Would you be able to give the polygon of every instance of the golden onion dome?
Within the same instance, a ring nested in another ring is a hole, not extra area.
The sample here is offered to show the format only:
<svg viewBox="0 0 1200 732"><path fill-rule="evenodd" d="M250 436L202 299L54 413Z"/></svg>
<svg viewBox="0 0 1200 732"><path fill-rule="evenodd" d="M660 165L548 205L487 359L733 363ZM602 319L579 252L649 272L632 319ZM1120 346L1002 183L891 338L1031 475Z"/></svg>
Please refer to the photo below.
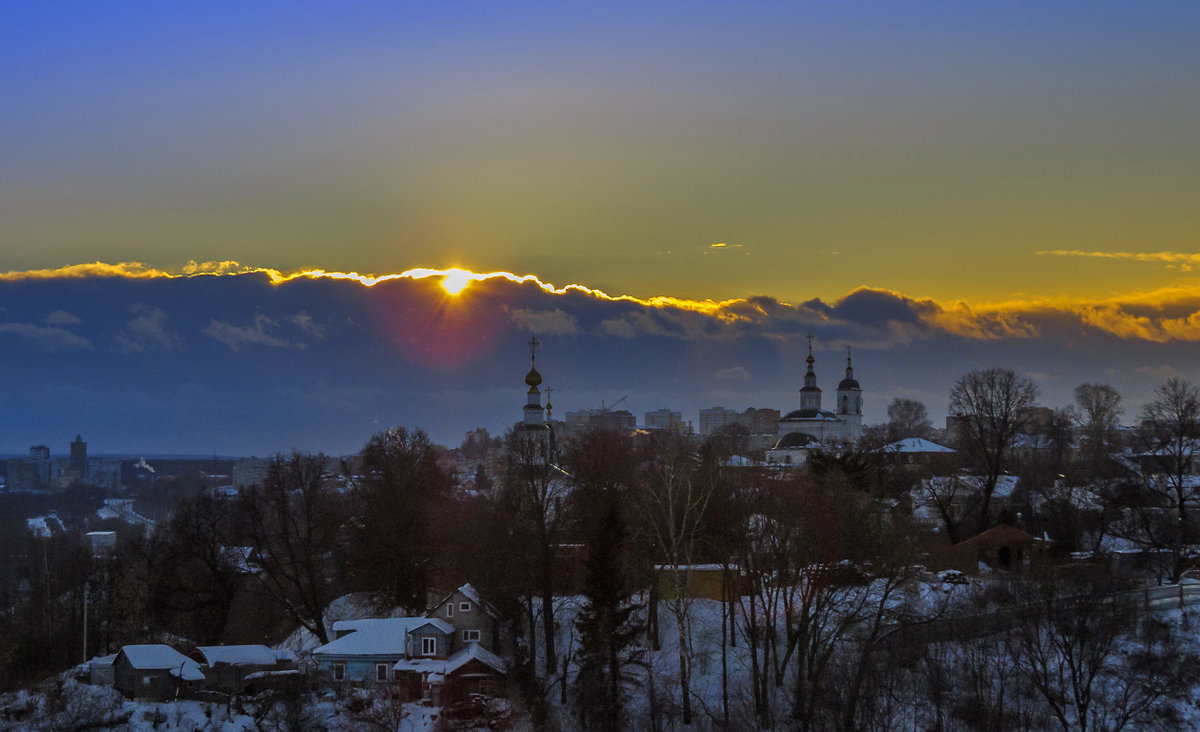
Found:
<svg viewBox="0 0 1200 732"><path fill-rule="evenodd" d="M531 368L525 379L525 383L531 387L538 387L542 382L542 378L540 374L535 368Z"/></svg>

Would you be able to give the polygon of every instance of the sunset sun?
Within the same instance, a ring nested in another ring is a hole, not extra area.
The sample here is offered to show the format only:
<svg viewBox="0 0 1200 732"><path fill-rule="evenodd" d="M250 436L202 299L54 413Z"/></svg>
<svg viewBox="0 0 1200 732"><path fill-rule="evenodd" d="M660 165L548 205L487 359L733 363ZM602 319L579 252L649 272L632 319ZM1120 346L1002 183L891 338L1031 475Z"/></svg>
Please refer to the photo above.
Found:
<svg viewBox="0 0 1200 732"><path fill-rule="evenodd" d="M448 294L456 296L460 294L468 285L472 278L472 273L459 269L447 270L441 281L441 286Z"/></svg>

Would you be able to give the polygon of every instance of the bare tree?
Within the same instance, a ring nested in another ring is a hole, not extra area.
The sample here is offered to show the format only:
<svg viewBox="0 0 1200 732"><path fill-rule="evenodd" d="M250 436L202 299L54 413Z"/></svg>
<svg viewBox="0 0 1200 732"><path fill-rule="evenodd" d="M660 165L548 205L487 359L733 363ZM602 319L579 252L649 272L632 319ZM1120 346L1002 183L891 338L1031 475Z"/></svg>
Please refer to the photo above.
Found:
<svg viewBox="0 0 1200 732"><path fill-rule="evenodd" d="M1035 404L1039 389L1032 380L1006 368L990 368L970 372L959 378L952 388L949 400L949 411L954 417L964 444L972 449L979 460L984 478L978 529L980 533L990 526L990 503L1000 474L1004 467L1014 438L1021 430L1026 410Z"/></svg>
<svg viewBox="0 0 1200 732"><path fill-rule="evenodd" d="M894 440L913 437L920 438L928 438L932 427L925 405L918 400L896 397L887 407L889 437Z"/></svg>
<svg viewBox="0 0 1200 732"><path fill-rule="evenodd" d="M1070 581L1057 580L1037 582L1032 586L1025 616L1012 636L1012 652L1017 664L1063 731L1118 730L1151 720L1156 706L1167 697L1190 687L1196 678L1197 660L1168 639L1135 638L1137 613L1133 605L1134 599L1104 577Z"/></svg>
<svg viewBox="0 0 1200 732"><path fill-rule="evenodd" d="M234 507L228 502L207 493L202 493L181 503L166 530L160 533L157 549L159 555L153 566L156 571L153 578L161 608L182 624L175 624L171 628L203 642L216 642L221 639L236 596L242 584L241 572L230 549Z"/></svg>
<svg viewBox="0 0 1200 732"><path fill-rule="evenodd" d="M353 578L360 588L372 591L385 606L402 606L413 612L423 611L436 552L432 526L439 514L444 513L452 481L438 464L435 449L423 431L400 427L373 435L363 450L363 473L357 486L349 495L354 515L348 523L351 540L348 546Z"/></svg>
<svg viewBox="0 0 1200 732"><path fill-rule="evenodd" d="M1075 388L1074 394L1077 407L1079 424L1084 431L1088 456L1094 469L1099 466L1114 439L1120 416L1124 410L1122 396L1111 386L1106 384L1084 383Z"/></svg>
<svg viewBox="0 0 1200 732"><path fill-rule="evenodd" d="M956 544L964 540L964 525L980 508L982 495L979 484L973 480L959 476L929 478L922 482L920 488L927 493L947 531L947 538L951 544Z"/></svg>
<svg viewBox="0 0 1200 732"><path fill-rule="evenodd" d="M679 639L678 656L682 709L682 723L689 726L692 722L691 662L693 656L690 605L688 594L688 572L695 559L708 506L715 489L714 476L708 471L702 471L686 440L672 435L655 446L645 473L644 508L654 542L665 566L664 570L670 581L670 597L666 598L667 605L675 620Z"/></svg>
<svg viewBox="0 0 1200 732"><path fill-rule="evenodd" d="M540 597L540 613L545 646L544 673L547 682L558 673L555 634L554 596L555 592L555 565L565 513L563 505L567 490L566 475L560 466L556 437L551 430L518 430L511 431L506 439L504 495L511 506L516 524L513 528L522 535L517 548L524 553L531 573L529 587ZM527 598L528 616L533 617L532 598ZM530 632L535 635L537 630L531 626Z"/></svg>
<svg viewBox="0 0 1200 732"><path fill-rule="evenodd" d="M338 574L334 559L342 511L338 496L326 487L324 475L325 456L294 453L291 457L276 457L262 483L244 492L241 506L253 552L250 562L260 570L259 577L267 595L282 607L290 617L315 635L323 644L330 642L324 623L324 610L337 593L334 581Z"/></svg>
<svg viewBox="0 0 1200 732"><path fill-rule="evenodd" d="M1155 399L1142 408L1141 423L1149 451L1158 470L1144 478L1144 486L1154 501L1167 509L1166 521L1145 521L1145 527L1152 532L1151 542L1171 549L1174 559L1173 580L1181 574L1184 548L1193 543L1196 534L1195 517L1190 516L1188 506L1200 493L1200 488L1191 477L1200 448L1200 389L1181 379L1172 378L1155 390Z"/></svg>

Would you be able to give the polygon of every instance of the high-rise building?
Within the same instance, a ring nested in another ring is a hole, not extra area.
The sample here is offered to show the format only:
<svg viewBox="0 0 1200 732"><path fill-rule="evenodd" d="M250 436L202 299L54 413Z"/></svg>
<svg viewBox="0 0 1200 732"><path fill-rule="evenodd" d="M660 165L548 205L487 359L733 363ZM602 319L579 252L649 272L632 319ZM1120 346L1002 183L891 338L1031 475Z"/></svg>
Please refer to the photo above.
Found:
<svg viewBox="0 0 1200 732"><path fill-rule="evenodd" d="M30 446L29 453L29 461L33 466L35 487L45 489L50 487L51 469L50 448L44 445Z"/></svg>
<svg viewBox="0 0 1200 732"><path fill-rule="evenodd" d="M718 406L699 410L699 433L703 436L709 436L725 426L739 422L741 414L737 411Z"/></svg>
<svg viewBox="0 0 1200 732"><path fill-rule="evenodd" d="M70 457L67 469L81 479L86 480L88 476L87 443L81 440L81 436L77 434L75 440L70 443Z"/></svg>
<svg viewBox="0 0 1200 732"><path fill-rule="evenodd" d="M682 413L663 408L645 413L644 425L647 429L686 433L689 426L682 420Z"/></svg>

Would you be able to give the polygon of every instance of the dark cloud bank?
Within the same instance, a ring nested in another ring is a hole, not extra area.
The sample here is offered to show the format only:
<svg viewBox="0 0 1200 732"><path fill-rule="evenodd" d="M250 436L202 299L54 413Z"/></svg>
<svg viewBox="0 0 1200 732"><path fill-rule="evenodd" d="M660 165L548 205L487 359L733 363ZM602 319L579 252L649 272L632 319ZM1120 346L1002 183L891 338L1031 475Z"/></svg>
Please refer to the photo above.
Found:
<svg viewBox="0 0 1200 732"><path fill-rule="evenodd" d="M1194 342L1117 336L1072 309L1034 306L981 314L877 290L859 290L832 304L816 300L793 306L763 296L721 304L654 305L571 290L557 295L532 282L518 283L499 278L474 283L458 298L447 297L435 278L390 280L369 288L353 280L302 277L273 285L263 273L225 276L36 278L0 281L0 453L22 452L31 444L48 443L58 452L79 432L100 452L267 454L294 448L338 454L357 450L374 431L399 424L426 429L437 440L455 445L475 425L499 432L520 418L531 332L542 342L537 364L552 392L556 416L630 395L622 405L637 414L669 406L691 421L706 406L795 408L809 333L814 335L819 382L830 399L845 366L845 347L852 346L856 376L863 384L868 422L881 421L892 396L916 396L940 415L952 381L969 369L998 365L1016 368L1038 379L1047 405L1068 404L1075 385L1085 381L1111 382L1127 397L1128 418L1166 376L1196 377Z"/></svg>

